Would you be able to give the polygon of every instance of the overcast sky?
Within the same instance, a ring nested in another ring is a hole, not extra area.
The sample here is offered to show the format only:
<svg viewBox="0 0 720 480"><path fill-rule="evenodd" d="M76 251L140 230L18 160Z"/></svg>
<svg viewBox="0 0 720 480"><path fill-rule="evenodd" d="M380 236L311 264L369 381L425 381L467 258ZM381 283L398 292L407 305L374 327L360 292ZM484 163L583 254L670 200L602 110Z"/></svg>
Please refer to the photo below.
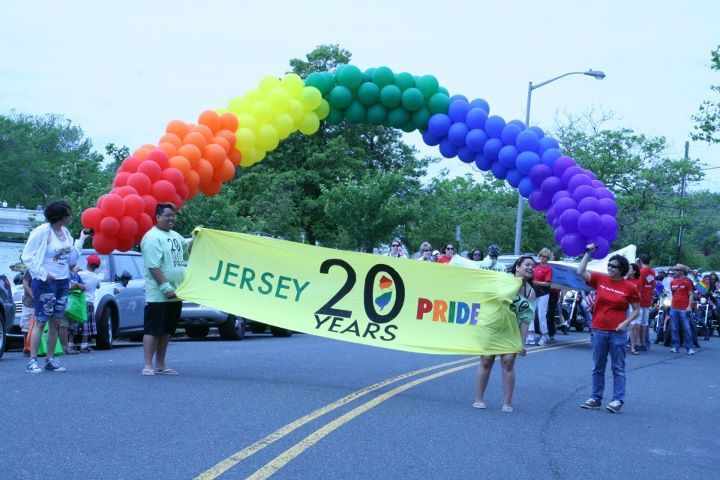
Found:
<svg viewBox="0 0 720 480"><path fill-rule="evenodd" d="M626 126L647 135L667 137L671 155L681 157L693 125L691 117L703 99L716 99L708 87L720 83L720 73L710 71L710 51L720 43L720 2L716 0L579 2L575 0L517 1L504 0L430 1L391 1L387 0L274 2L154 0L94 1L5 0L2 4L2 28L0 32L0 113L59 113L84 129L99 151L109 142L133 148L158 141L168 121L177 118L193 122L202 110L224 106L232 97L245 94L265 75L280 75L289 70L289 59L303 56L321 44L337 44L353 53L353 63L363 69L384 64L396 71L435 75L451 93L487 99L493 112L509 120L524 119L528 81L538 83L569 71L603 70L608 76L601 82L585 76L569 76L534 91L530 122L549 130L558 114L581 114L591 109L613 111L619 120L612 127ZM720 148L691 142L690 155L720 168ZM712 170L702 187L720 192L720 170ZM458 159L442 161L441 165L457 173L469 171ZM419 133L406 137L410 143L421 145ZM436 149L423 148L422 153L440 156Z"/></svg>

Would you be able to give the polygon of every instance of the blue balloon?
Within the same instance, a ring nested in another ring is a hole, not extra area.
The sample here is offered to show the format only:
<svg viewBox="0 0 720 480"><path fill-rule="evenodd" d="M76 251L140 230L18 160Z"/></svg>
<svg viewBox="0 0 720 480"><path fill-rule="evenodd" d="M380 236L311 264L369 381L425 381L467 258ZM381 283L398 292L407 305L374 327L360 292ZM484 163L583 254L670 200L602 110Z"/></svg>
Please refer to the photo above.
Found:
<svg viewBox="0 0 720 480"><path fill-rule="evenodd" d="M496 115L488 117L485 123L485 127L484 128L488 137L493 138L501 138L502 131L506 125L504 119L499 116Z"/></svg>
<svg viewBox="0 0 720 480"><path fill-rule="evenodd" d="M485 127L485 123L488 117L488 111L481 108L471 108L467 114L465 122L470 129L482 129Z"/></svg>
<svg viewBox="0 0 720 480"><path fill-rule="evenodd" d="M516 141L516 145L521 152L528 151L534 152L538 149L539 141L537 135L533 131L529 130L525 130L518 135Z"/></svg>
<svg viewBox="0 0 720 480"><path fill-rule="evenodd" d="M462 146L458 148L458 153L457 155L460 160L465 163L471 163L475 161L476 153L471 150L466 146Z"/></svg>
<svg viewBox="0 0 720 480"><path fill-rule="evenodd" d="M469 103L469 101L467 97L461 94L456 94L449 98L450 103L454 102L456 100L460 100L466 103Z"/></svg>
<svg viewBox="0 0 720 480"><path fill-rule="evenodd" d="M506 177L507 181L513 188L517 188L519 184L523 177L522 173L521 173L516 169L509 169Z"/></svg>
<svg viewBox="0 0 720 480"><path fill-rule="evenodd" d="M469 131L468 127L462 122L457 122L452 124L448 131L447 135L449 140L455 145L460 146L465 145L465 140L467 135Z"/></svg>
<svg viewBox="0 0 720 480"><path fill-rule="evenodd" d="M467 133L465 141L466 145L472 150L476 152L482 152L484 144L487 140L487 136L483 129L472 129Z"/></svg>
<svg viewBox="0 0 720 480"><path fill-rule="evenodd" d="M446 158L452 158L457 156L458 150L457 146L456 146L449 141L449 139L445 138L440 142L439 147L440 153Z"/></svg>
<svg viewBox="0 0 720 480"><path fill-rule="evenodd" d="M541 139L545 137L545 133L544 132L541 128L536 126L531 126L533 127L529 127L529 130L533 131L536 135L538 139Z"/></svg>
<svg viewBox="0 0 720 480"><path fill-rule="evenodd" d="M517 169L525 175L528 175L534 166L540 164L540 158L536 153L529 151L519 153L516 160Z"/></svg>
<svg viewBox="0 0 720 480"><path fill-rule="evenodd" d="M518 135L523 131L518 125L511 122L506 125L503 129L501 135L501 139L505 145L515 145L516 139Z"/></svg>
<svg viewBox="0 0 720 480"><path fill-rule="evenodd" d="M422 133L422 138L425 144L429 146L435 146L439 144L441 140L441 137L436 136L431 133L430 130L426 130L426 131Z"/></svg>
<svg viewBox="0 0 720 480"><path fill-rule="evenodd" d="M466 99L458 99L452 100L449 106L448 113L449 117L455 122L465 122L467 115L471 108L469 104Z"/></svg>
<svg viewBox="0 0 720 480"><path fill-rule="evenodd" d="M434 136L438 137L442 137L446 136L449 129L452 124L452 122L449 116L441 113L438 113L431 116L428 122L428 129Z"/></svg>
<svg viewBox="0 0 720 480"><path fill-rule="evenodd" d="M558 158L562 156L562 154L560 150L556 148L549 148L542 153L541 159L542 163L552 168L555 162Z"/></svg>
<svg viewBox="0 0 720 480"><path fill-rule="evenodd" d="M559 149L559 144L557 140L551 137L547 137L540 138L539 141L538 151L541 155L549 149Z"/></svg>
<svg viewBox="0 0 720 480"><path fill-rule="evenodd" d="M493 162L492 167L491 165L491 170L494 176L498 179L502 180L506 179L508 171L508 170L497 162Z"/></svg>
<svg viewBox="0 0 720 480"><path fill-rule="evenodd" d="M520 131L524 131L527 127L526 126L521 120L516 119L509 122L508 121L508 125L514 125L519 127L520 129Z"/></svg>
<svg viewBox="0 0 720 480"><path fill-rule="evenodd" d="M494 162L498 160L498 154L500 150L503 146L502 141L498 138L491 138L486 141L483 147L483 152L484 156L488 158Z"/></svg>
<svg viewBox="0 0 720 480"><path fill-rule="evenodd" d="M528 198L536 189L529 177L523 177L518 185L518 189L520 193L524 198Z"/></svg>
<svg viewBox="0 0 720 480"><path fill-rule="evenodd" d="M493 162L481 153L477 153L475 159L475 164L477 168L483 171L487 171L491 169Z"/></svg>
<svg viewBox="0 0 720 480"><path fill-rule="evenodd" d="M508 169L516 169L516 158L519 152L517 150L513 145L507 145L502 147L498 153L498 162L504 167Z"/></svg>
<svg viewBox="0 0 720 480"><path fill-rule="evenodd" d="M480 99L475 99L471 102L470 103L471 108L479 108L485 110L485 112L490 112L490 108L489 104L486 100L479 98Z"/></svg>

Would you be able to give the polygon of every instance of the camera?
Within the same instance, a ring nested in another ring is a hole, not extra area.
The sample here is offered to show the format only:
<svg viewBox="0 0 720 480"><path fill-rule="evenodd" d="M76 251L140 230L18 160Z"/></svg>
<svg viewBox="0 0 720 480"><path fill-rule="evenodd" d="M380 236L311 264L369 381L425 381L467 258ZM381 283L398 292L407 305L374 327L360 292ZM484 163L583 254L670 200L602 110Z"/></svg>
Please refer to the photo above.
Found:
<svg viewBox="0 0 720 480"><path fill-rule="evenodd" d="M90 235L90 236L94 234L94 229L92 228L88 229L83 229L82 232L86 235Z"/></svg>

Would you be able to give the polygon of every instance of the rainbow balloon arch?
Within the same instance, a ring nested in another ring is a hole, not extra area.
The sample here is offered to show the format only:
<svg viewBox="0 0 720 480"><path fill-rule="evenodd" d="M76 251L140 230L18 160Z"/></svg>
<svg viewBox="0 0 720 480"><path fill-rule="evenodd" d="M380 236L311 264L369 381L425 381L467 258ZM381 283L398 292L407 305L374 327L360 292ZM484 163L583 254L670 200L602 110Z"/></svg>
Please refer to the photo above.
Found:
<svg viewBox="0 0 720 480"><path fill-rule="evenodd" d="M84 210L81 219L84 228L94 228L93 247L100 253L130 250L155 223L155 209L158 202L172 202L180 208L200 192L209 196L219 194L222 184L233 179L237 166L248 167L262 160L286 138L297 131L305 135L316 134L322 121L335 125L340 123L381 125L401 129L406 132L419 131L428 146L438 146L440 154L447 158L457 157L464 163L471 164L516 188L535 211L542 211L564 253L573 256L581 254L588 243L596 243L595 258L605 258L617 236L617 207L612 192L590 171L581 167L571 158L562 154L557 141L535 126L527 126L519 120L506 121L498 115L490 115L489 103L482 99L469 100L463 95L450 96L433 75L414 76L408 73L395 73L385 66L362 71L354 65L341 65L332 72L314 72L304 79L292 73L280 78L269 76L262 78L257 88L231 100L226 108L201 112L196 125L173 119L156 145L144 144L123 161L115 176L112 190L98 199L96 206Z"/></svg>

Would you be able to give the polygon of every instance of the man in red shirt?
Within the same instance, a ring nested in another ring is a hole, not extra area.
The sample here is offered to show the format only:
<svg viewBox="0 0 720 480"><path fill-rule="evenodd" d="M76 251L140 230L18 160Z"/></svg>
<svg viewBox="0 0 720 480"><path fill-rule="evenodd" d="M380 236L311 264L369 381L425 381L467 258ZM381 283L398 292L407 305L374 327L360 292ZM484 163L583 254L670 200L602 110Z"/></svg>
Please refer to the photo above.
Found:
<svg viewBox="0 0 720 480"><path fill-rule="evenodd" d="M635 285L623 277L629 272L629 261L621 255L613 255L608 262L608 275L586 272L587 265L591 258L591 252L595 250L595 245L591 244L586 247L586 252L577 269L577 273L592 287L596 290L596 299L592 321L592 343L594 366L592 374L592 388L591 397L582 404L580 408L595 409L600 408L603 395L607 358L610 354L613 377L613 400L605 407L612 413L619 413L624 404L625 392L625 364L627 336L627 329L630 324L639 314L639 294Z"/></svg>
<svg viewBox="0 0 720 480"><path fill-rule="evenodd" d="M686 276L689 270L687 266L678 263L674 268L675 276L670 285L670 289L672 293L672 300L670 312L671 334L672 341L671 346L671 353L678 353L680 342L679 330L682 326L683 342L687 351L688 355L694 355L695 351L692 347L692 334L690 324L689 316L691 312L691 300L694 289L694 285Z"/></svg>
<svg viewBox="0 0 720 480"><path fill-rule="evenodd" d="M541 263L535 265L533 280L533 284L536 294L536 319L532 334L527 337L526 344L535 344L535 331L539 330L541 336L537 344L543 346L551 343L548 335L549 331L548 324L548 310L550 295L550 289L553 272L551 267L547 262L553 259L552 252L547 248L543 248L538 254Z"/></svg>
<svg viewBox="0 0 720 480"><path fill-rule="evenodd" d="M631 323L631 335L635 335L635 345L640 345L639 349L644 351L650 347L648 324L649 324L649 313L655 289L656 279L656 273L650 266L651 258L649 254L645 253L640 256L641 265L639 278L640 296L640 316Z"/></svg>

